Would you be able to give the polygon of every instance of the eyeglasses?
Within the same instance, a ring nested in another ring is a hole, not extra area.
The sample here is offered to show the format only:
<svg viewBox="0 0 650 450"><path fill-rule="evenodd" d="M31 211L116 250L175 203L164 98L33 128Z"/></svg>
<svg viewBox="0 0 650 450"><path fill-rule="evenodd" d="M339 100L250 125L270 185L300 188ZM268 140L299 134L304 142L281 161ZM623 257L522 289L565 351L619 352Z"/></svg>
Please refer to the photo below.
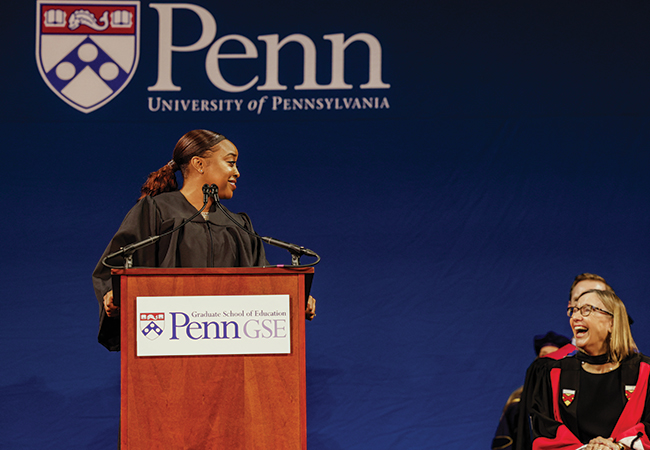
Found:
<svg viewBox="0 0 650 450"><path fill-rule="evenodd" d="M585 304L580 307L568 307L567 311L567 315L570 319L574 313L579 311L582 316L585 317L589 316L594 310L614 317L612 313L589 304Z"/></svg>

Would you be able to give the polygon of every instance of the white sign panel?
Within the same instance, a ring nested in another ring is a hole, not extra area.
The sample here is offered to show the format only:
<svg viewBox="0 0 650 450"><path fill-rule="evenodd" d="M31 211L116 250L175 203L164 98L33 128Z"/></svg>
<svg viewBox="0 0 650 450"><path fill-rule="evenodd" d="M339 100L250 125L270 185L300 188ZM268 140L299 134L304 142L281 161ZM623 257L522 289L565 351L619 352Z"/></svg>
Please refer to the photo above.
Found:
<svg viewBox="0 0 650 450"><path fill-rule="evenodd" d="M288 295L256 295L252 296L185 296L163 297L136 297L137 356L206 355L277 354L287 354L291 353L290 330L290 304Z"/></svg>

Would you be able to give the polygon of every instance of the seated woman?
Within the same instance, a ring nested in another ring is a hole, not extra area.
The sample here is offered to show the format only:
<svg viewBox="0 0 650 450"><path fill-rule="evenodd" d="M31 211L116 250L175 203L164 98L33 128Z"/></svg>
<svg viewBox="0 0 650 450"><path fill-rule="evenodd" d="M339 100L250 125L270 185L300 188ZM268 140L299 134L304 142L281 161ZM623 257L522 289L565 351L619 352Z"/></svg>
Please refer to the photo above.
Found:
<svg viewBox="0 0 650 450"><path fill-rule="evenodd" d="M589 290L583 293L568 309L568 314L578 350L574 354L556 362L549 367L545 382L541 383L532 406L533 450L568 449L649 449L650 445L646 430L650 422L650 398L647 394L650 369L650 359L639 353L631 335L627 312L623 302L611 291Z"/></svg>

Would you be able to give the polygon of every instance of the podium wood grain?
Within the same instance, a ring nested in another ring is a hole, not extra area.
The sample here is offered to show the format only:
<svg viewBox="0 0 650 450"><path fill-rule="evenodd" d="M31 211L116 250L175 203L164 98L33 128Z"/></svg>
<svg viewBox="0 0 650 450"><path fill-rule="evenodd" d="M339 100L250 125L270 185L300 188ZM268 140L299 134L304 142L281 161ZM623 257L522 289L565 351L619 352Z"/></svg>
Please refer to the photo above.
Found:
<svg viewBox="0 0 650 450"><path fill-rule="evenodd" d="M115 270L114 274L120 276L121 305L121 441L122 449L228 449L306 449L306 392L304 322L305 288L304 275L314 270L243 268L222 269L141 269ZM135 299L139 296L246 295L268 295L285 294L290 295L291 353L284 355L237 355L136 357L136 335L139 331Z"/></svg>

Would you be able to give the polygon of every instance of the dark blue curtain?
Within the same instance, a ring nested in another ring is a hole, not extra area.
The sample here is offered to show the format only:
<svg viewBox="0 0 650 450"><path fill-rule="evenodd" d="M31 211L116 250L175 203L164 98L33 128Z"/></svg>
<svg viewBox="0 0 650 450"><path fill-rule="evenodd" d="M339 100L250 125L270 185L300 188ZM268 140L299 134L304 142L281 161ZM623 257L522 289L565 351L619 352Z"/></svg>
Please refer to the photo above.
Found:
<svg viewBox="0 0 650 450"><path fill-rule="evenodd" d="M160 8L140 2L139 59L131 79L119 94L91 112L79 111L50 88L39 71L38 46L45 32L37 26L41 4L20 1L5 5L0 24L2 62L0 124L5 185L2 197L2 325L0 329L0 447L10 449L115 448L119 421L119 354L109 353L96 342L98 308L89 277L109 239L137 198L146 175L169 161L176 140L190 129L205 128L225 133L239 148L241 177L228 209L248 212L258 232L312 248L322 256L311 291L318 301L317 319L307 324L308 435L310 450L488 448L508 394L523 383L524 372L534 357L533 336L551 330L571 335L564 310L573 276L583 272L599 273L614 287L636 321L632 332L642 352L650 345L645 284L649 250L650 140L650 6L647 2L561 1L305 2L285 0L279 2L195 0L218 24L214 41L231 34L246 38L255 46L258 58L220 60L221 74L232 84L243 85L257 76L257 83L243 92L227 92L214 85L204 67L211 43L196 51L172 53L172 79L181 91L151 91L159 76ZM351 89L295 89L303 80L303 51L299 43L287 43L279 52L278 81L288 89L262 90L271 53L261 36L303 35L314 42L317 84L331 83L332 43L323 36L343 33L345 40L359 33L371 34L381 46L382 88L361 89L369 80L369 45L352 42L345 51L345 81ZM179 8L173 15L173 45L186 47L199 40L204 27L196 12ZM231 100L232 110L192 111L190 100ZM287 252L268 248L273 263L289 263ZM232 40L223 44L221 53L243 53L243 46ZM321 99L322 109L307 107L306 99ZM172 110L153 110L158 98Z"/></svg>

